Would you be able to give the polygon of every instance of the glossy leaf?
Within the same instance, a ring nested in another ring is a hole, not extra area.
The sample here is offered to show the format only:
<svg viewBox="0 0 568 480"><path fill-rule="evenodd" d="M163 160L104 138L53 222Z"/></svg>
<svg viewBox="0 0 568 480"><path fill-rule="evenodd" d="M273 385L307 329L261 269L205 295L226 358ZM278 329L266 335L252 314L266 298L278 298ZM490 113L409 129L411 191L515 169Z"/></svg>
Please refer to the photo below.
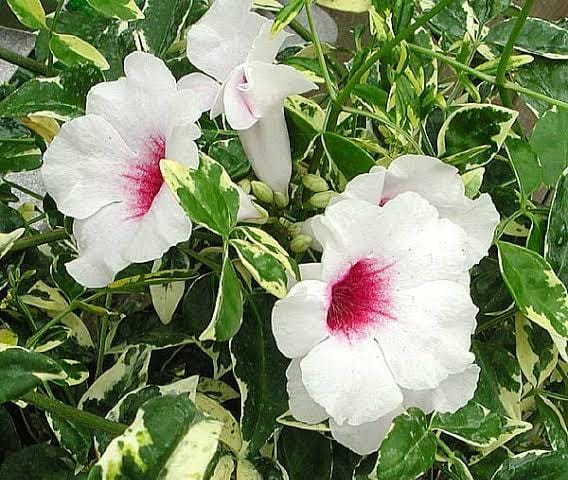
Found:
<svg viewBox="0 0 568 480"><path fill-rule="evenodd" d="M130 21L131 20L138 20L145 17L144 15L133 0L87 0L90 5L98 11L107 16L122 20Z"/></svg>
<svg viewBox="0 0 568 480"><path fill-rule="evenodd" d="M568 175L563 174L557 184L550 210L545 240L545 257L564 284L568 286L568 232L567 228L568 222Z"/></svg>
<svg viewBox="0 0 568 480"><path fill-rule="evenodd" d="M281 434L279 441L279 459L286 470L291 480L302 480L308 478L315 480L329 480L332 472L332 446L330 440L317 432L308 431L289 428L285 428Z"/></svg>
<svg viewBox="0 0 568 480"><path fill-rule="evenodd" d="M238 138L234 138L226 140L220 140L213 143L209 149L209 156L222 165L232 179L237 181L246 176L249 172L251 167L248 159L240 141Z"/></svg>
<svg viewBox="0 0 568 480"><path fill-rule="evenodd" d="M70 67L79 65L92 64L102 70L108 70L110 66L102 54L94 47L87 42L74 35L60 34L53 34L49 45L51 50L58 60Z"/></svg>
<svg viewBox="0 0 568 480"><path fill-rule="evenodd" d="M40 1L41 0L7 0L8 5L22 24L27 27L33 30L37 30L47 28L46 23L46 16L45 11Z"/></svg>
<svg viewBox="0 0 568 480"><path fill-rule="evenodd" d="M537 395L535 398L537 409L544 424L549 442L553 450L567 451L568 447L568 431L562 411L551 401L545 397Z"/></svg>
<svg viewBox="0 0 568 480"><path fill-rule="evenodd" d="M291 23L304 7L304 0L292 0L281 9L275 17L271 32L273 36L277 35L283 30Z"/></svg>
<svg viewBox="0 0 568 480"><path fill-rule="evenodd" d="M524 199L528 199L533 192L541 185L543 172L540 162L537 155L532 149L529 143L520 139L509 139L506 143L506 147L512 167L515 172L520 189Z"/></svg>
<svg viewBox="0 0 568 480"><path fill-rule="evenodd" d="M324 133L322 136L322 141L326 153L329 159L339 170L343 174L347 180L351 180L356 176L362 173L367 173L375 164L373 157L360 147L350 140L334 133Z"/></svg>
<svg viewBox="0 0 568 480"><path fill-rule="evenodd" d="M506 460L494 475L492 480L564 480L568 474L568 453L564 452L548 452L540 450L535 450L522 453Z"/></svg>

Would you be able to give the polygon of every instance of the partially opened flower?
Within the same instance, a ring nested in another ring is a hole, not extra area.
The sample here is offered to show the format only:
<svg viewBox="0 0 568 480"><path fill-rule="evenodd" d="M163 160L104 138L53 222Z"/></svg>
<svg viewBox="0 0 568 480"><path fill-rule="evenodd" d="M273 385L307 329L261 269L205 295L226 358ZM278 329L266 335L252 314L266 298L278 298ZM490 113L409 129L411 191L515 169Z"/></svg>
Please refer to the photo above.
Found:
<svg viewBox="0 0 568 480"><path fill-rule="evenodd" d="M330 206L314 225L314 233L324 248L321 263L302 267L302 281L293 286L287 297L276 304L272 316L273 331L280 350L293 360L288 372L291 413L300 421L316 423L329 418L332 433L337 440L361 454L376 450L392 419L407 406L421 406L426 410L455 411L473 396L478 372L470 346L477 311L469 295L468 280L467 238L463 229L446 219L441 219L437 210L417 194L409 192L398 195L382 207L359 200L349 199Z"/></svg>
<svg viewBox="0 0 568 480"><path fill-rule="evenodd" d="M42 174L47 190L55 200L61 212L75 218L74 229L80 257L66 265L69 272L79 283L89 287L105 287L120 270L132 263L149 261L158 258L172 246L189 238L193 226L163 180L159 165L162 159L169 158L192 168L198 168L198 150L194 141L202 134L196 123L201 113L191 90L178 90L175 79L162 60L151 55L137 52L127 56L124 66L126 77L113 82L102 83L92 88L87 97L86 115L66 123L45 153ZM242 198L247 214L252 214L250 199Z"/></svg>
<svg viewBox="0 0 568 480"><path fill-rule="evenodd" d="M274 64L275 57L287 34L281 33L273 39L270 32L273 22L251 11L251 0L216 0L208 11L189 31L187 53L189 60L209 76L198 73L191 74L180 80L180 88L189 88L200 92L202 104L210 109L212 118L223 113L232 128L240 131L240 138L257 177L277 192L283 193L287 192L292 170L290 146L283 108L285 98L290 95L303 93L318 87L292 67Z"/></svg>
<svg viewBox="0 0 568 480"><path fill-rule="evenodd" d="M375 167L367 174L359 175L347 184L344 192L333 200L336 202L348 198L360 199L378 205L383 205L402 193L411 191L419 194L437 208L441 217L446 218L463 228L467 235L467 255L471 266L477 264L486 254L492 242L494 231L499 222L500 218L489 194L482 194L475 201L466 197L464 185L456 168L432 157L413 155L407 155L395 159L386 170L384 167Z"/></svg>

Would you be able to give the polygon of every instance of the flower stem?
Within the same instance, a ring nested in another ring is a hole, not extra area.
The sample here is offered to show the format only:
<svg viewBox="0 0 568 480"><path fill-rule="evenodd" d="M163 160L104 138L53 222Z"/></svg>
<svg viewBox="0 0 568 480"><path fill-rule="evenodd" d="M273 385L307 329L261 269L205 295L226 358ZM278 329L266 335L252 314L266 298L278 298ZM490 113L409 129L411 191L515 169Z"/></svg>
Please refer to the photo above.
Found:
<svg viewBox="0 0 568 480"><path fill-rule="evenodd" d="M48 397L42 394L35 392L30 392L21 399L29 404L34 406L42 410L56 415L70 421L75 424L91 430L102 431L118 436L122 434L129 426L111 421L88 412L77 409L59 401Z"/></svg>
<svg viewBox="0 0 568 480"><path fill-rule="evenodd" d="M57 229L55 230L25 238L18 240L14 245L11 250L11 252L16 252L24 250L28 248L39 246L45 244L63 240L68 238L67 232L63 229Z"/></svg>
<svg viewBox="0 0 568 480"><path fill-rule="evenodd" d="M103 368L104 359L106 347L106 343L108 331L109 315L105 313L102 317L99 327L97 357L95 375L95 380L101 375ZM112 294L107 292L105 303L105 307L107 310L110 308L112 301Z"/></svg>
<svg viewBox="0 0 568 480"><path fill-rule="evenodd" d="M495 81L502 101L504 106L511 108L512 106L512 101L509 89L506 88L506 75L508 63L517 40L522 30L534 3L534 0L526 0L524 5L516 20L503 51L500 61L497 68Z"/></svg>
<svg viewBox="0 0 568 480"><path fill-rule="evenodd" d="M330 76L325 57L315 23L312 10L312 0L305 0L304 2L311 33L317 52L320 65L321 66L327 89L332 101L336 101L336 89Z"/></svg>
<svg viewBox="0 0 568 480"><path fill-rule="evenodd" d="M0 59L4 60L12 64L25 69L30 72L35 73L41 75L47 75L47 70L46 66L41 63L0 46Z"/></svg>
<svg viewBox="0 0 568 480"><path fill-rule="evenodd" d="M11 182L5 179L4 178L3 182L12 188L13 188L29 196L38 200L43 201L44 197L44 196L29 189L16 183ZM36 142L32 139L26 139L25 138L26 142L20 142L23 143L30 143L28 140L31 140L31 143L35 143ZM19 140L21 139L16 139Z"/></svg>

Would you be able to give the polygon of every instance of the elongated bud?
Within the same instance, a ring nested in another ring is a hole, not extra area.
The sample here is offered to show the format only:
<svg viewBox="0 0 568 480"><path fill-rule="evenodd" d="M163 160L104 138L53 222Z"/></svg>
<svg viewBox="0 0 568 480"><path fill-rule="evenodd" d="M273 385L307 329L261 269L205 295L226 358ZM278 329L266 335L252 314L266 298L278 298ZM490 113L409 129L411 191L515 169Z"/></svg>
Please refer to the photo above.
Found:
<svg viewBox="0 0 568 480"><path fill-rule="evenodd" d="M251 181L248 179L242 179L242 180L238 182L238 184L244 192L248 195L251 193Z"/></svg>
<svg viewBox="0 0 568 480"><path fill-rule="evenodd" d="M317 175L311 174L302 176L302 182L305 187L309 190L316 193L323 192L329 190L329 186L327 182L321 177Z"/></svg>
<svg viewBox="0 0 568 480"><path fill-rule="evenodd" d="M290 246L291 251L295 253L302 253L309 249L312 244L313 239L310 236L303 234L297 236L291 241Z"/></svg>
<svg viewBox="0 0 568 480"><path fill-rule="evenodd" d="M271 188L267 185L259 181L252 181L251 183L252 191L255 197L262 202L270 204L274 202L274 193Z"/></svg>
<svg viewBox="0 0 568 480"><path fill-rule="evenodd" d="M333 197L334 197L338 194L333 191L324 191L326 192L315 193L309 200L309 204L313 207L322 209L327 207Z"/></svg>
<svg viewBox="0 0 568 480"><path fill-rule="evenodd" d="M277 206L281 208L285 208L289 203L289 197L287 193L275 192L274 195L274 199Z"/></svg>

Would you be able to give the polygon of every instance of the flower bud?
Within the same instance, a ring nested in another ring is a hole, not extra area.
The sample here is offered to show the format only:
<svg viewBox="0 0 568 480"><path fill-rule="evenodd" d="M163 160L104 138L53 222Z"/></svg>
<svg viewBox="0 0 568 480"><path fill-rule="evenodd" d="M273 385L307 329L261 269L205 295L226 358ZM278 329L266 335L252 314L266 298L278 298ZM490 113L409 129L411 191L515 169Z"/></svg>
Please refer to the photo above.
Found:
<svg viewBox="0 0 568 480"><path fill-rule="evenodd" d="M238 182L238 184L244 192L248 195L251 193L251 182L250 180L245 178Z"/></svg>
<svg viewBox="0 0 568 480"><path fill-rule="evenodd" d="M258 181L252 181L251 183L252 191L255 197L262 202L270 204L274 202L274 193L270 187L263 183Z"/></svg>
<svg viewBox="0 0 568 480"><path fill-rule="evenodd" d="M313 207L322 209L327 207L333 197L334 197L338 194L335 191L328 191L317 193L312 196L309 200L309 204Z"/></svg>
<svg viewBox="0 0 568 480"><path fill-rule="evenodd" d="M277 206L281 208L285 208L289 203L289 197L287 193L275 192L274 195L274 199Z"/></svg>
<svg viewBox="0 0 568 480"><path fill-rule="evenodd" d="M306 251L312 244L313 239L309 236L304 234L300 234L293 239L290 244L290 248L292 252L297 253L302 253Z"/></svg>
<svg viewBox="0 0 568 480"><path fill-rule="evenodd" d="M311 174L302 176L302 182L305 187L309 190L316 193L323 192L329 190L329 186L327 182L321 177L317 175Z"/></svg>

